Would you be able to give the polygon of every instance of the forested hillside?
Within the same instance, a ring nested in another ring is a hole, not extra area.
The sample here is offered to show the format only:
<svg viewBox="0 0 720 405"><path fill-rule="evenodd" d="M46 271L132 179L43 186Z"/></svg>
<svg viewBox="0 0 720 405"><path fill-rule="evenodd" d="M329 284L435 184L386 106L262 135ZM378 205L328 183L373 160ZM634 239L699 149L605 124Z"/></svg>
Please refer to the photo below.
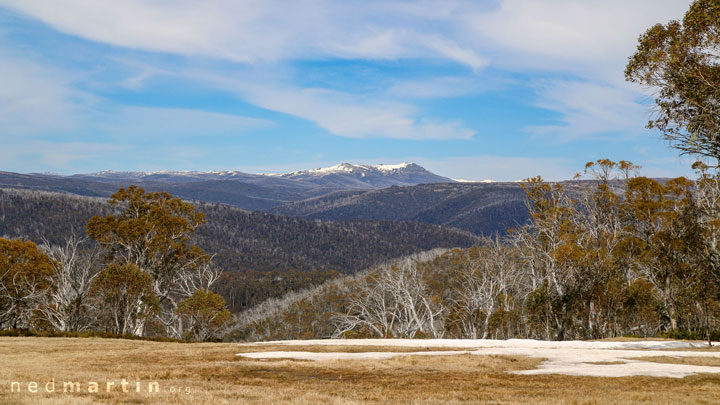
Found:
<svg viewBox="0 0 720 405"><path fill-rule="evenodd" d="M257 212L250 212L226 205L199 202L195 205L206 217L206 223L197 228L196 237L198 245L208 252L216 254L214 261L227 274L218 288L223 292L236 310L259 300L322 281L330 276L321 274L329 271L352 273L391 258L437 247L467 247L477 242L473 235L439 226L412 222L372 221L356 221L345 223L327 222L280 216ZM38 240L44 237L52 243L61 243L73 230L80 235L84 234L85 224L94 215L106 215L112 212L105 199L47 192L7 189L0 189L0 235ZM255 284L256 290L248 290L249 283L245 275L228 275L232 273L244 274L252 270L253 279L267 280L265 286ZM292 271L303 272L284 278L278 276ZM264 273L275 271L277 276L269 279Z"/></svg>
<svg viewBox="0 0 720 405"><path fill-rule="evenodd" d="M461 229L478 235L503 234L509 229L527 222L527 211L520 183L442 183L395 186L379 189L358 188L346 189L356 173L329 173L321 177L306 179L309 175L297 174L293 178L253 175L233 172L227 175L194 174L166 174L112 173L103 176L79 175L65 177L39 174L23 174L0 172L0 187L44 191L55 191L87 196L108 197L119 188L134 184L148 191L164 191L183 199L225 204L244 209L262 211L278 215L334 221L370 220L409 221L441 225ZM393 176L380 176L382 181L409 181L400 173ZM345 182L333 183L333 176L344 176ZM432 179L431 174L425 174L425 180Z"/></svg>
<svg viewBox="0 0 720 405"><path fill-rule="evenodd" d="M524 224L528 218L524 191L519 183L440 183L401 187L391 187L383 189L367 191L341 191L272 208L270 212L313 219L344 221L356 219L415 221L443 225L465 230L478 235L503 234L509 229Z"/></svg>

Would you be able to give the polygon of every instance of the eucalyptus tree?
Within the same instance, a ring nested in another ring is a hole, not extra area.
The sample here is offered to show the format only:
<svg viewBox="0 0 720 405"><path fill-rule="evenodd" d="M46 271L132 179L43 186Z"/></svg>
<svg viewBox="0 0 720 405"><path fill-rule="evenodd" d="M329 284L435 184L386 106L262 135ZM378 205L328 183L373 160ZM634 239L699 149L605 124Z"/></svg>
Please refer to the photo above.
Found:
<svg viewBox="0 0 720 405"><path fill-rule="evenodd" d="M180 301L192 295L197 288L206 288L217 279L217 274L208 267L211 257L192 242L192 234L204 221L203 214L196 211L193 205L164 192L146 192L141 188L132 186L123 188L111 196L109 203L118 212L114 215L92 217L87 224L87 232L104 250L106 264L131 265L150 277L152 292L157 301L154 319L165 329L165 335L180 337L183 327L181 318L176 311ZM143 302L139 301L136 307L137 322L133 322L134 328L131 332L137 335L144 335L147 318L144 314L149 310Z"/></svg>
<svg viewBox="0 0 720 405"><path fill-rule="evenodd" d="M674 20L666 24L655 24L640 37L636 52L630 58L625 71L626 80L647 86L655 92L656 114L647 126L659 130L671 144L685 154L693 154L712 158L715 168L720 164L720 3L716 0L697 0L691 4L682 21Z"/></svg>

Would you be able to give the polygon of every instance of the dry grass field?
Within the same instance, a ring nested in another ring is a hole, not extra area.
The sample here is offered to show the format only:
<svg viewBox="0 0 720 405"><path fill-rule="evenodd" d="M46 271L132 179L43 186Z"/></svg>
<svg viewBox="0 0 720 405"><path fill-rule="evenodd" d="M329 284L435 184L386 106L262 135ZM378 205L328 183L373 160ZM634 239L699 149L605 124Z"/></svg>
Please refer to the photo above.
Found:
<svg viewBox="0 0 720 405"><path fill-rule="evenodd" d="M314 347L240 346L228 343L208 344L191 344L88 338L0 338L0 404L72 403L149 404L172 403L190 404L281 403L311 404L393 403L428 403L439 404L466 403L615 404L638 403L668 404L689 403L712 404L720 402L720 375L697 375L680 379L647 377L605 378L556 375L527 376L508 374L507 371L535 368L541 360L521 357L468 355L438 356L407 356L384 360L306 361L280 360L254 360L235 356L240 351L275 350L300 350L333 351L338 347ZM405 347L357 347L348 350L359 351L406 351ZM63 382L80 382L80 392L63 393ZM92 382L97 382L98 392L88 392ZM37 392L30 392L32 381L37 383ZM55 392L46 392L54 379ZM148 393L149 386L160 391ZM659 362L674 361L658 357Z"/></svg>

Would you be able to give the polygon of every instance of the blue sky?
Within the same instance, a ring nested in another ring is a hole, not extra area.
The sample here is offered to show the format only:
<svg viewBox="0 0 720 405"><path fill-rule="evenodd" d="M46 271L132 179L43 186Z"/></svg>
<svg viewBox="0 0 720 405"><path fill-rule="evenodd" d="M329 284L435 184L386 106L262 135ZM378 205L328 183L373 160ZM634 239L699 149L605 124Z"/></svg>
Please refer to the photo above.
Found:
<svg viewBox="0 0 720 405"><path fill-rule="evenodd" d="M643 174L657 176L689 175L690 158L681 158L655 133L644 129L652 110L652 92L624 82L623 68L640 34L652 24L682 17L690 2L685 0L448 0L438 1L234 0L194 1L0 0L0 170L22 172L56 172L65 174L106 170L240 170L250 172L284 172L332 165L343 162L370 164L413 161L441 175L472 180L515 180L537 175L554 180L568 179L588 161L603 158L630 160L643 166Z"/></svg>

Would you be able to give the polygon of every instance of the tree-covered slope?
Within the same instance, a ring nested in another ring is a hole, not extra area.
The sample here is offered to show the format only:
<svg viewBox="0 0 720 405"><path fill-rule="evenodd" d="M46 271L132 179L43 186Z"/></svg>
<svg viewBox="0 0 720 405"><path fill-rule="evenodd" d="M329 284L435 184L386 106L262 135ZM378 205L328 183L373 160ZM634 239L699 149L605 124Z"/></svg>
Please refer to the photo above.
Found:
<svg viewBox="0 0 720 405"><path fill-rule="evenodd" d="M206 223L199 228L196 235L199 245L207 251L216 254L216 262L226 271L269 270L333 270L345 273L351 273L391 258L437 247L471 246L477 239L471 234L437 225L409 222L381 221L355 221L342 223L287 217L258 212L250 212L226 205L197 202L198 209L206 215ZM83 235L85 224L90 217L109 213L110 209L104 198L86 197L59 193L8 189L0 189L0 235L38 240L43 237L57 243L73 231Z"/></svg>
<svg viewBox="0 0 720 405"><path fill-rule="evenodd" d="M439 183L404 187L391 187L379 190L363 191L342 191L281 206L271 209L273 213L323 220L344 221L355 219L412 221L449 226L478 234L506 233L509 228L515 227L526 222L528 217L525 201L525 194L519 183L477 183L471 184Z"/></svg>

